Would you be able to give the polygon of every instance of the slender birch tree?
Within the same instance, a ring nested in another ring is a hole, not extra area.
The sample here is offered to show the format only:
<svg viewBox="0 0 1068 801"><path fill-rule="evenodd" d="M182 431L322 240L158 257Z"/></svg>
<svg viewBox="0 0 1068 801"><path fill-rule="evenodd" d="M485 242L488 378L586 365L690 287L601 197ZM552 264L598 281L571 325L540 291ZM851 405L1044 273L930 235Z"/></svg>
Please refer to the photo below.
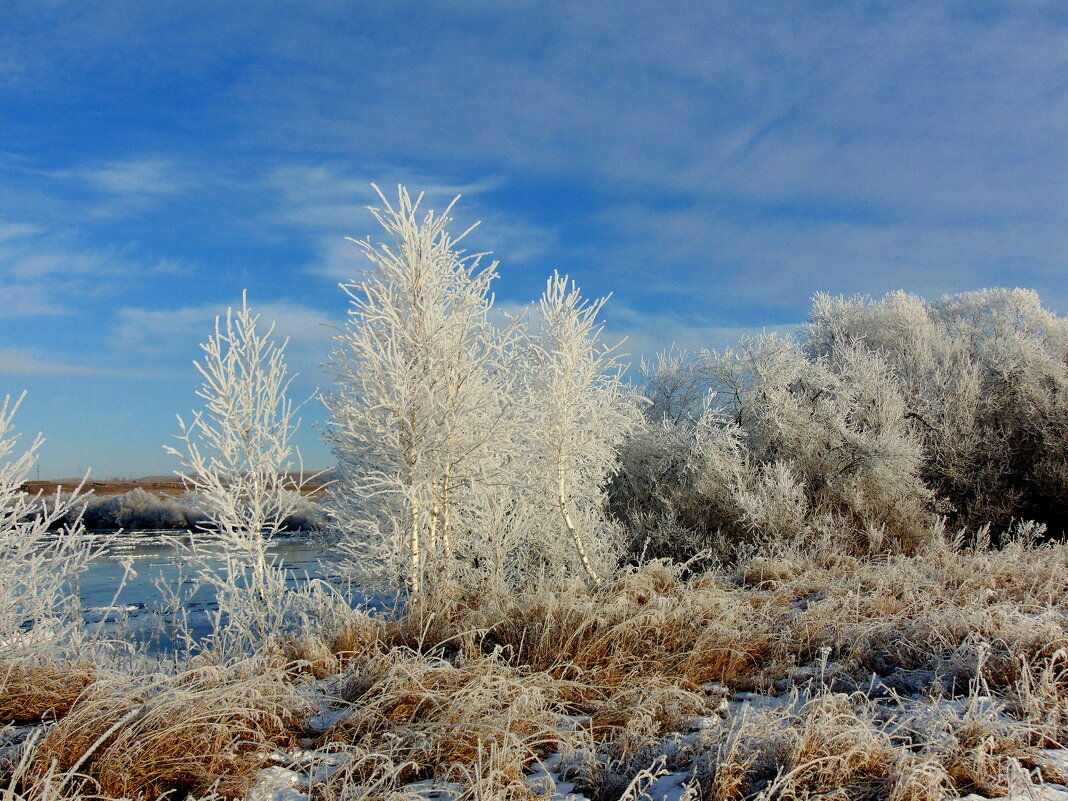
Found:
<svg viewBox="0 0 1068 801"><path fill-rule="evenodd" d="M615 349L600 343L603 325L598 318L608 298L584 301L575 283L555 272L537 306L525 372L525 417L521 429L522 446L532 463L533 506L547 507L576 554L588 578L595 583L602 581L591 550L603 550L603 536L611 526L604 517L605 485L617 466L617 446L640 419L639 397L626 387L622 379L624 368Z"/></svg>

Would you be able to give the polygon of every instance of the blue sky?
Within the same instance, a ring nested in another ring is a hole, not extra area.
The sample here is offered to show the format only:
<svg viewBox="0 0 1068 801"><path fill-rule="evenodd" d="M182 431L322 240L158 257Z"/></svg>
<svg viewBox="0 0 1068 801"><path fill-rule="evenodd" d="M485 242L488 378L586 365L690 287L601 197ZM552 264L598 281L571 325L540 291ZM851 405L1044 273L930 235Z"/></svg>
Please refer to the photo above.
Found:
<svg viewBox="0 0 1068 801"><path fill-rule="evenodd" d="M813 292L880 294L901 288L928 296L1001 285L1034 287L1059 314L1068 311L1068 14L1063 3L587 2L200 2L6 0L0 14L0 394L29 390L18 420L21 431L46 434L42 476L70 475L91 465L96 476L162 474L176 467L161 447L175 431L174 415L195 407L193 360L216 315L248 288L251 303L291 338L291 360L305 394L330 383L320 368L346 304L336 284L362 269L356 248L343 237L373 234L370 181L425 190L435 204L462 193L457 224L484 221L469 243L500 258L499 302L532 301L553 269L569 272L590 296L615 292L606 312L610 334L629 337L628 352L647 353L667 345L724 347L745 333L803 323ZM309 465L327 466L330 456L309 426L300 441ZM311 403L305 426L323 417Z"/></svg>

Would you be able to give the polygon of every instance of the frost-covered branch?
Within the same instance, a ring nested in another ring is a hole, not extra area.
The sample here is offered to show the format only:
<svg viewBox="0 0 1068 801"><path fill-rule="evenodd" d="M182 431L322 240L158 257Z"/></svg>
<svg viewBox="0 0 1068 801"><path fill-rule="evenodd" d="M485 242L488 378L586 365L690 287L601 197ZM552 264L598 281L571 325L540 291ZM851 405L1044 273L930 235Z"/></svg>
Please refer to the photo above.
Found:
<svg viewBox="0 0 1068 801"><path fill-rule="evenodd" d="M89 539L75 510L81 496L81 487L66 495L57 494L50 498L28 494L22 488L35 462L43 439L39 436L22 452L16 455L18 436L14 431L13 419L22 400L6 396L0 406L0 655L6 658L33 652L70 638L70 634L80 626L77 580L92 559L103 551L106 541Z"/></svg>

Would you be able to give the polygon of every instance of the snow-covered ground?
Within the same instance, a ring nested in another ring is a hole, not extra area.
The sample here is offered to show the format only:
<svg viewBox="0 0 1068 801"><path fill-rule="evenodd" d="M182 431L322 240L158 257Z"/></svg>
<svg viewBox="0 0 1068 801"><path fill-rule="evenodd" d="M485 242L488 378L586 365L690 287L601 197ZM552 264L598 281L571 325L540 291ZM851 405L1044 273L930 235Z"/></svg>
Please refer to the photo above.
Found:
<svg viewBox="0 0 1068 801"><path fill-rule="evenodd" d="M766 695L745 692L735 693L716 686L723 698L716 715L691 719L685 730L664 737L661 754L651 758L647 769L636 775L620 797L625 801L693 801L701 797L695 782L694 767L671 771L665 766L678 761L678 754L699 750L701 734L737 724L748 717L799 711L811 697L800 694ZM331 749L315 750L311 738L301 747L264 756L266 765L258 774L247 801L311 801L313 785L324 781L346 765L350 758L345 752ZM897 699L885 708L894 710L893 725L915 729L947 715L980 714L1006 720L998 700L978 695L966 700L948 699L935 702L918 697ZM532 767L526 779L533 792L552 801L590 801L569 778L568 759L555 753ZM307 722L307 733L318 736L346 717L346 706L332 702L339 688L337 676L318 681L307 690L319 709ZM999 797L1010 801L1068 801L1068 786L1042 780L1041 775L1020 768L1018 775L1009 777L1010 793ZM460 784L423 780L402 787L412 798L430 801L455 801L464 789ZM1063 775L1068 775L1068 749L1049 749L1040 752L1043 761ZM561 721L562 726L582 725L587 719L571 718ZM981 801L988 797L970 793L958 801Z"/></svg>

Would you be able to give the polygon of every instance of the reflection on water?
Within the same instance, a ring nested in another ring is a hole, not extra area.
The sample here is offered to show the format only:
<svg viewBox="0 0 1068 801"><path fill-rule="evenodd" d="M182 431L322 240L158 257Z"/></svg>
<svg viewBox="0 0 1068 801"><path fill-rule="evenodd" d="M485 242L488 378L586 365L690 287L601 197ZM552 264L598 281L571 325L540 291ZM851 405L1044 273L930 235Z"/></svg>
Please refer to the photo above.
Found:
<svg viewBox="0 0 1068 801"><path fill-rule="evenodd" d="M189 536L168 532L139 532L135 535L119 535L119 545L93 563L82 577L78 588L86 623L99 624L106 629L122 619L124 639L152 644L152 650L169 650L174 645L172 628L178 613L186 619L194 636L200 638L209 632L209 616L218 610L211 586L197 586L195 571L188 557ZM328 579L332 567L341 561L335 551L328 546L299 537L285 537L271 542L269 553L287 573L287 584L297 586L311 579ZM344 593L351 602L366 603L370 600L350 591ZM174 597L182 598L182 610L169 608ZM222 567L219 559L211 564Z"/></svg>

